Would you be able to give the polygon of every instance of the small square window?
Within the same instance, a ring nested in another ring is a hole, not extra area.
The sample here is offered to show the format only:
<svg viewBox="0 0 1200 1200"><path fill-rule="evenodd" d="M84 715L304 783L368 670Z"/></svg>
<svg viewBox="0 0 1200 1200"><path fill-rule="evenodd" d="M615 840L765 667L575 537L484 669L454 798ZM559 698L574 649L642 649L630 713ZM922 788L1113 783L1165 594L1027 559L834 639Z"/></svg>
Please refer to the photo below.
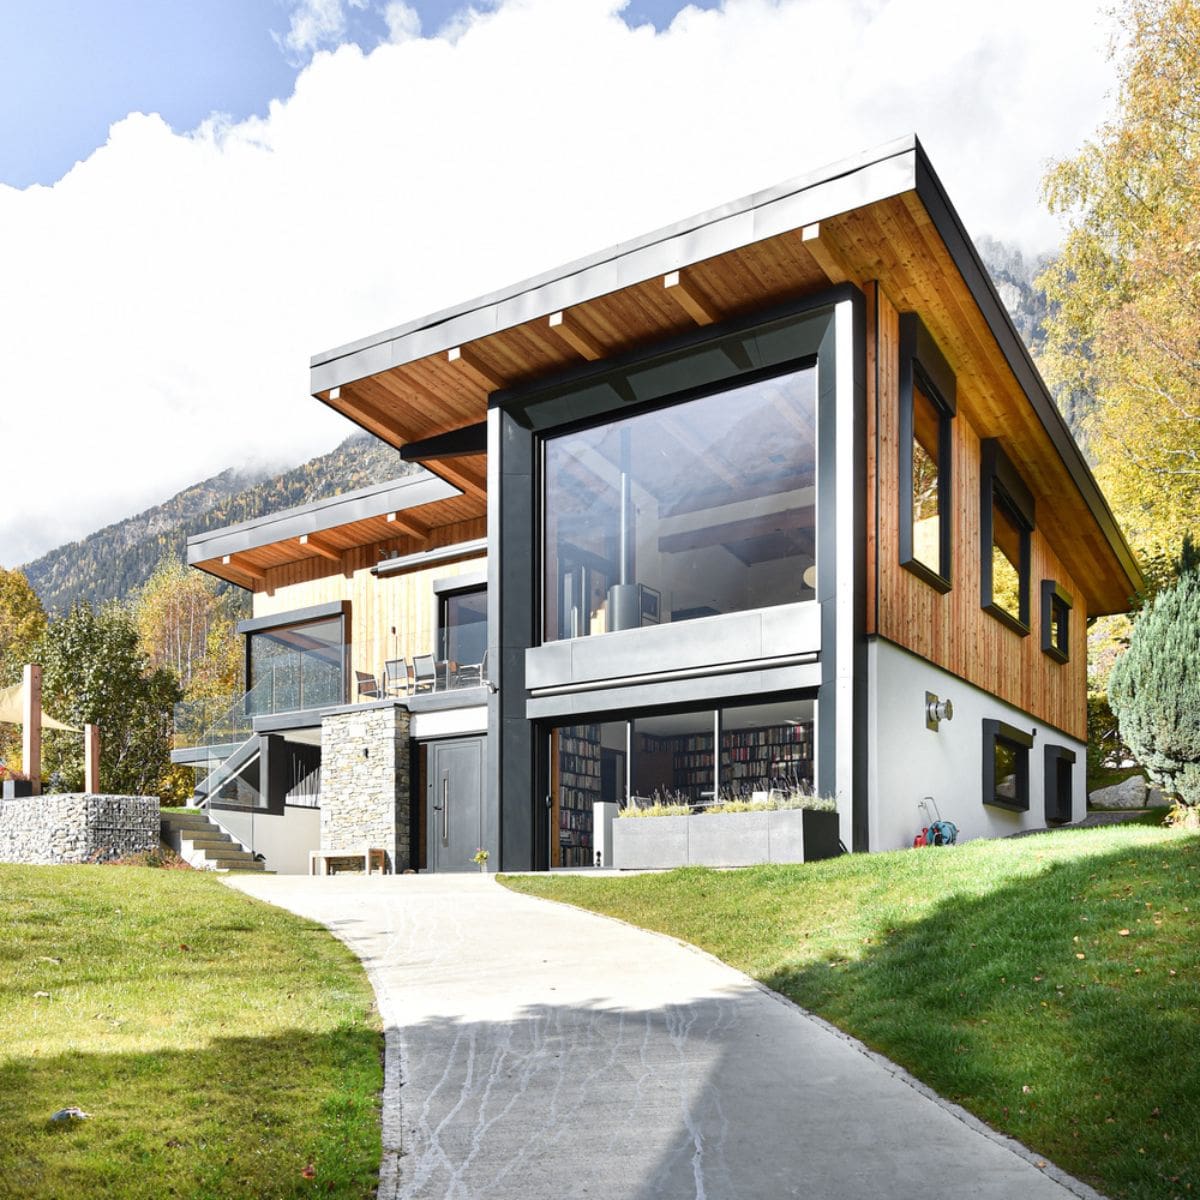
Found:
<svg viewBox="0 0 1200 1200"><path fill-rule="evenodd" d="M1029 790L1029 751L1033 743L1033 735L1000 721L985 719L983 725L983 803L1015 811L1027 811L1030 805Z"/></svg>
<svg viewBox="0 0 1200 1200"><path fill-rule="evenodd" d="M1061 663L1069 661L1070 614L1073 606L1072 598L1057 582L1045 579L1042 583L1042 634L1041 649L1050 657Z"/></svg>

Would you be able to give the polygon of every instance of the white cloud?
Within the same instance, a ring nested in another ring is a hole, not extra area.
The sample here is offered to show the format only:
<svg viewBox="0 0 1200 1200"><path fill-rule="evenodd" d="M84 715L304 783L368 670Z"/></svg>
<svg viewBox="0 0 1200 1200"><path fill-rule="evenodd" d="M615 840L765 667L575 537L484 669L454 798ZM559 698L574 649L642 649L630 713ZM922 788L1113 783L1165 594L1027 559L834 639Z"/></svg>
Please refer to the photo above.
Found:
<svg viewBox="0 0 1200 1200"><path fill-rule="evenodd" d="M297 64L305 60L316 50L336 46L346 33L346 18L342 0L297 0L291 12L288 32L282 36L274 35L277 43L289 56L289 60ZM349 0L353 7L361 9L366 7L367 0Z"/></svg>
<svg viewBox="0 0 1200 1200"><path fill-rule="evenodd" d="M388 32L388 40L394 43L398 43L418 37L421 31L421 20L416 10L401 0L389 0L383 10L383 16Z"/></svg>
<svg viewBox="0 0 1200 1200"><path fill-rule="evenodd" d="M267 117L175 135L158 117L134 115L113 126L108 143L52 188L0 189L0 358L6 370L0 408L0 563L13 564L121 517L252 454L296 461L329 446L351 428L307 395L308 355L490 289L916 129L969 228L1041 248L1057 237L1038 201L1045 160L1069 153L1095 125L1111 78L1103 54L1105 36L1089 3L1012 0L1001 9L949 0L727 0L723 11L684 10L663 34L625 26L616 0L508 0L485 12L469 12L440 36L316 54L289 98L272 105ZM319 44L338 4L305 0L294 46Z"/></svg>

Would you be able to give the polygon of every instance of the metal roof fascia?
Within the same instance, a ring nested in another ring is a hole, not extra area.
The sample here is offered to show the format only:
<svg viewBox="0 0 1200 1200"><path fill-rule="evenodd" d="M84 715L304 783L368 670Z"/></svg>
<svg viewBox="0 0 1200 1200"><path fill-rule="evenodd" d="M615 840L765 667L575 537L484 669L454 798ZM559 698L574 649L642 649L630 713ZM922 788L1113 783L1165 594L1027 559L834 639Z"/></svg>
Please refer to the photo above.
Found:
<svg viewBox="0 0 1200 1200"><path fill-rule="evenodd" d="M311 359L310 389L313 394L410 362L666 273L764 239L914 189L916 181L916 135L908 135L885 146L698 215L493 293L316 356Z"/></svg>
<svg viewBox="0 0 1200 1200"><path fill-rule="evenodd" d="M916 145L917 164L917 193L1015 376L1131 585L1132 593L1144 591L1146 581L1126 539L1064 417L1050 393L976 249L920 143Z"/></svg>
<svg viewBox="0 0 1200 1200"><path fill-rule="evenodd" d="M420 475L373 485L264 516L250 521L195 535L187 540L187 556L189 565L270 545L306 534L320 532L394 511L402 511L462 495L460 490L433 474L425 472Z"/></svg>

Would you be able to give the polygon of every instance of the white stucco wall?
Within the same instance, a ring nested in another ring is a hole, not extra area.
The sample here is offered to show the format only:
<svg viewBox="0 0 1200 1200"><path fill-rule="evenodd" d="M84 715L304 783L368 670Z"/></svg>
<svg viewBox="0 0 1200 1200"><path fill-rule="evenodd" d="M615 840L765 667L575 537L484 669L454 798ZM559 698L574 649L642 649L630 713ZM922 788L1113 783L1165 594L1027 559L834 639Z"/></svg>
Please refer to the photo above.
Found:
<svg viewBox="0 0 1200 1200"><path fill-rule="evenodd" d="M1072 820L1082 819L1086 810L1086 776L1085 745L1012 706L888 642L877 639L869 644L868 786L870 801L870 849L883 850L908 846L925 821L917 803L932 795L942 816L958 825L960 839L1003 836L1023 829L1045 828L1044 746L1058 744L1076 753L1072 782ZM983 719L995 719L1035 734L1029 754L1030 806L1027 812L1012 812L982 803ZM925 692L953 701L954 716L935 732L925 729Z"/></svg>
<svg viewBox="0 0 1200 1200"><path fill-rule="evenodd" d="M320 848L320 809L288 805L281 814L250 810L233 810L214 808L209 814L218 824L250 851L264 855L267 868L281 874L308 874L308 851Z"/></svg>

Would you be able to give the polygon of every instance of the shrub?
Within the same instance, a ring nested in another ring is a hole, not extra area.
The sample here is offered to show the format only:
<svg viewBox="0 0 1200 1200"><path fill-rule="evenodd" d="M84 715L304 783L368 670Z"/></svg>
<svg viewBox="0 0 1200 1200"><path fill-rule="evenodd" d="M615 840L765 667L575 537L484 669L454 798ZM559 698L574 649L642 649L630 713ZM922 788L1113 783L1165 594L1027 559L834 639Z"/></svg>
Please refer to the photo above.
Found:
<svg viewBox="0 0 1200 1200"><path fill-rule="evenodd" d="M1179 795L1187 806L1200 802L1200 675L1195 668L1200 659L1200 571L1185 570L1174 587L1158 592L1133 626L1128 649L1115 665L1109 680L1109 700L1119 722L1121 738L1162 791Z"/></svg>

